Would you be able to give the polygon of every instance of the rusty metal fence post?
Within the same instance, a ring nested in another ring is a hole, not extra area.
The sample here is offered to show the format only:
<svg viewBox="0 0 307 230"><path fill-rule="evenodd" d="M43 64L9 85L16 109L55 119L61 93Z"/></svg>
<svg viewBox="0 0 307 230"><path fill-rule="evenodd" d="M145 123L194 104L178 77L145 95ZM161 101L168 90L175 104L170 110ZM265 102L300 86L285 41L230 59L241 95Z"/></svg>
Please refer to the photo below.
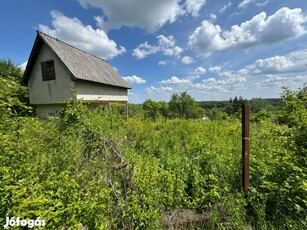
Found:
<svg viewBox="0 0 307 230"><path fill-rule="evenodd" d="M129 107L128 109L129 105L128 107L128 100L126 103L126 121L128 121L129 113Z"/></svg>
<svg viewBox="0 0 307 230"><path fill-rule="evenodd" d="M242 184L243 192L247 192L249 185L249 163L250 165L249 152L250 136L249 117L250 113L248 104L243 104L242 107Z"/></svg>

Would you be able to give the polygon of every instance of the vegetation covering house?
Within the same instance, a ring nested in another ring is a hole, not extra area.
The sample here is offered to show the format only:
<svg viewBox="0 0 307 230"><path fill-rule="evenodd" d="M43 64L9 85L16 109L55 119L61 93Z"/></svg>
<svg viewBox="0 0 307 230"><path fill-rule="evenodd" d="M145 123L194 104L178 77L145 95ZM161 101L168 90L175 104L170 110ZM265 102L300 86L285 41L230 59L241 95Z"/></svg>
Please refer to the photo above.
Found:
<svg viewBox="0 0 307 230"><path fill-rule="evenodd" d="M54 113L60 109L69 99L80 100L87 102L91 105L100 105L104 108L110 105L110 102L128 102L128 91L131 87L128 84L108 62L65 43L55 38L49 36L41 32L37 32L37 34L24 75L22 80L22 84L29 87L29 94L30 104L35 105L38 116L42 117L46 115Z"/></svg>

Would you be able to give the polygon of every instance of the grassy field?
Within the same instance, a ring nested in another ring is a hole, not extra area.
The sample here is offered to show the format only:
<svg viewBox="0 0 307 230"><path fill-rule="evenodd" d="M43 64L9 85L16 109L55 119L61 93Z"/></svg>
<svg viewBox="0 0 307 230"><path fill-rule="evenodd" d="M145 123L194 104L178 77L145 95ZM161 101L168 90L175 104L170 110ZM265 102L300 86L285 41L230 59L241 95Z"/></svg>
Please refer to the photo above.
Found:
<svg viewBox="0 0 307 230"><path fill-rule="evenodd" d="M201 120L160 119L155 122L139 117L130 118L127 122L116 112L111 114L97 110L91 111L74 102L59 117L42 120L31 117L12 116L1 119L0 144L0 222L4 223L6 215L31 219L39 218L46 220L47 228L66 229L81 229L85 226L92 229L306 229L307 186L306 179L306 157L296 145L293 129L266 119L251 124L251 184L248 194L243 194L241 190L241 120L234 118L219 121Z"/></svg>

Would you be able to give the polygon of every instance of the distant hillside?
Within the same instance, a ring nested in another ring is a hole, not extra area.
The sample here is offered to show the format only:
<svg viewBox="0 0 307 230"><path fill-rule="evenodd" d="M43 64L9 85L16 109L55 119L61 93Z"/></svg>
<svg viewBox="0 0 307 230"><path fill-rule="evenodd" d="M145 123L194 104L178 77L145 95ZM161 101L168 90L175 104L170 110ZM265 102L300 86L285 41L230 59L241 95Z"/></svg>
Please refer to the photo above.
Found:
<svg viewBox="0 0 307 230"><path fill-rule="evenodd" d="M281 105L282 103L282 99L280 98L266 98L268 99L263 99L265 100L271 104L275 106L276 105Z"/></svg>
<svg viewBox="0 0 307 230"><path fill-rule="evenodd" d="M229 100L225 100L223 101L199 101L196 103L200 104L198 105L205 109L219 108L223 108L227 106L229 104ZM282 102L281 98L265 98L261 100L263 100L274 106L277 106L282 104ZM249 99L248 101L250 101Z"/></svg>

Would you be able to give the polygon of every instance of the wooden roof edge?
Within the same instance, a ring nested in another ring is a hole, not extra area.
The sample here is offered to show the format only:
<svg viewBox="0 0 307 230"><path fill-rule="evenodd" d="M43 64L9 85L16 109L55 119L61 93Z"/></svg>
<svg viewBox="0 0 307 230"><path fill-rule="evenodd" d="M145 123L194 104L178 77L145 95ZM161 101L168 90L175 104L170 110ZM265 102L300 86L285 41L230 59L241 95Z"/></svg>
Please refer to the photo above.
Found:
<svg viewBox="0 0 307 230"><path fill-rule="evenodd" d="M21 81L21 83L23 86L27 86L28 85L28 81L30 77L34 63L33 60L35 57L33 56L37 56L38 52L39 45L41 45L41 43L39 43L41 38L40 38L39 34L37 34L35 39L34 44L31 51L26 67L24 72L23 77Z"/></svg>

